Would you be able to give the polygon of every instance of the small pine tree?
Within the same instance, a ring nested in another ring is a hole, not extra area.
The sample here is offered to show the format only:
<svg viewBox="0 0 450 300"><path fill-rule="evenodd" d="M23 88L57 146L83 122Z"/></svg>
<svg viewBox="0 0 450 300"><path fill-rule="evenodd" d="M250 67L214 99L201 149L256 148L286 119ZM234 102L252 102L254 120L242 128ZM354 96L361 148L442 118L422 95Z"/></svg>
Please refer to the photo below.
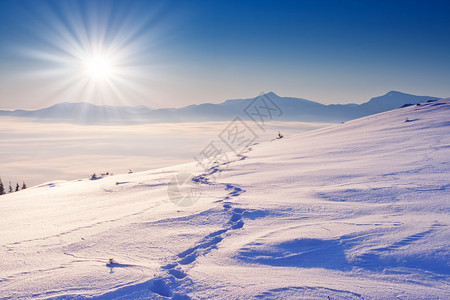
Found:
<svg viewBox="0 0 450 300"><path fill-rule="evenodd" d="M23 190L27 188L27 184L26 186L25 182L23 182L22 189Z"/></svg>
<svg viewBox="0 0 450 300"><path fill-rule="evenodd" d="M12 185L11 187L11 182L9 182L9 191L7 192L12 193L13 192Z"/></svg>
<svg viewBox="0 0 450 300"><path fill-rule="evenodd" d="M20 189L20 187L18 183L16 183L15 192L18 192Z"/></svg>
<svg viewBox="0 0 450 300"><path fill-rule="evenodd" d="M1 180L1 177L0 179L0 195L4 195L5 193L5 189L3 184Z"/></svg>

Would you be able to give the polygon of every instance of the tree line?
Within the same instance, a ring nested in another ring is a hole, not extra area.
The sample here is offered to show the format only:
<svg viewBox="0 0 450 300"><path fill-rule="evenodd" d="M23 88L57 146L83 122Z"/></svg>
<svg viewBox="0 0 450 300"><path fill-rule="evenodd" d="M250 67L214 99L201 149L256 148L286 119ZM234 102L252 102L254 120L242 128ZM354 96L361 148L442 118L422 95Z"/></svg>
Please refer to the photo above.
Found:
<svg viewBox="0 0 450 300"><path fill-rule="evenodd" d="M3 195L9 193L18 192L19 190L23 190L27 188L26 184L24 181L21 187L18 182L17 184L16 182L15 189L11 184L11 182L9 182L9 186L8 187L4 185L0 177L0 195Z"/></svg>

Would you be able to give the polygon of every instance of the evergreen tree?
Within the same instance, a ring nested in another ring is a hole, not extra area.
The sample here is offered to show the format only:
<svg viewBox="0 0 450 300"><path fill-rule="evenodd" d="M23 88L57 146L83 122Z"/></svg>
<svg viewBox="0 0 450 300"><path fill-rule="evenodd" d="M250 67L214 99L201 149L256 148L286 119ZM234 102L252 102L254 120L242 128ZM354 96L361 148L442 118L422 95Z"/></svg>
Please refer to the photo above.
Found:
<svg viewBox="0 0 450 300"><path fill-rule="evenodd" d="M9 191L7 192L12 193L13 192L12 185L11 187L11 182L9 182Z"/></svg>
<svg viewBox="0 0 450 300"><path fill-rule="evenodd" d="M1 180L1 177L0 179L0 195L4 195L5 193L5 189L3 184Z"/></svg>
<svg viewBox="0 0 450 300"><path fill-rule="evenodd" d="M17 193L20 189L20 187L18 183L16 183L15 193L16 191Z"/></svg>
<svg viewBox="0 0 450 300"><path fill-rule="evenodd" d="M22 189L23 190L27 188L26 184L24 183L26 182L23 182Z"/></svg>

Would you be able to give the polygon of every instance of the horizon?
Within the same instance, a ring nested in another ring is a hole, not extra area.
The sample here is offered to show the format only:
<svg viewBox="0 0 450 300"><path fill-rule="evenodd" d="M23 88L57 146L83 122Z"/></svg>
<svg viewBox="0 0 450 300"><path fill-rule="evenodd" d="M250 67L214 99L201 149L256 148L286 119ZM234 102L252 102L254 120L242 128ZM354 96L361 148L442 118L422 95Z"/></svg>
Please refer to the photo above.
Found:
<svg viewBox="0 0 450 300"><path fill-rule="evenodd" d="M450 27L450 4L445 1L435 1L431 4L424 1L393 2L389 1L288 1L274 4L268 1L248 1L244 3L228 1L176 3L172 1L56 1L2 0L0 4L0 91L0 106L4 109L18 108L33 109L47 107L60 102L86 102L98 105L129 106L145 106L155 108L178 107L206 103L220 103L227 99L248 99L265 90L292 97L300 97L324 104L360 103L386 91L398 90L417 95L450 95L450 88L444 78L450 78L449 43Z"/></svg>
<svg viewBox="0 0 450 300"><path fill-rule="evenodd" d="M255 96L257 97L245 98L226 99L214 103L212 102L195 103L177 107L162 107L154 108L149 106L143 105L128 105L124 104L120 105L100 104L93 103L86 101L79 101L75 102L67 101L63 101L55 103L49 106L38 107L34 108L8 108L10 109L0 107L0 110L8 111L21 110L36 110L48 108L56 105L65 104L88 104L94 106L129 107L137 108L140 107L148 108L153 110L164 109L176 109L183 108L189 106L195 105L210 104L220 104L224 103L228 101L239 100L250 100L254 99L259 96ZM358 105L366 103L375 98L385 96L391 93L397 93L407 95L426 97L435 97L441 99L448 98L445 96L443 97L431 95L416 95L409 93L399 91L395 90L391 90L381 95L374 96L368 99L360 101L355 102L343 103L322 103L317 101L296 96L281 96L276 93L272 91L267 92L262 94L263 95L273 94L280 98L289 98L306 100L314 102L319 104L326 105L351 105L356 104Z"/></svg>

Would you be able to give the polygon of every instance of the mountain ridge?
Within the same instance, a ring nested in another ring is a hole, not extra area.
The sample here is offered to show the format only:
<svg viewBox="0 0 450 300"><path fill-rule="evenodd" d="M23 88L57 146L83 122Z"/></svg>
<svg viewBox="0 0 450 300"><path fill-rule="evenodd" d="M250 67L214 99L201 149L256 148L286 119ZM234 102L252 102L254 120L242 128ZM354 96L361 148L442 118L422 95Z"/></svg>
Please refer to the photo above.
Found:
<svg viewBox="0 0 450 300"><path fill-rule="evenodd" d="M218 104L210 103L194 104L179 108L163 108L155 109L144 106L122 106L98 105L85 102L63 102L44 108L33 110L18 109L14 110L0 110L0 116L20 117L33 118L41 121L52 122L63 122L87 125L100 124L130 124L180 122L230 121L239 115L242 119L250 119L243 111L256 99L261 98L271 101L279 107L281 114L277 121L337 122L341 122L398 108L406 104L415 104L431 100L437 100L442 98L430 96L420 96L394 91L390 91L384 95L375 97L362 104L331 104L327 105L317 102L301 98L289 97L280 97L272 91L254 98L242 99L230 99Z"/></svg>

